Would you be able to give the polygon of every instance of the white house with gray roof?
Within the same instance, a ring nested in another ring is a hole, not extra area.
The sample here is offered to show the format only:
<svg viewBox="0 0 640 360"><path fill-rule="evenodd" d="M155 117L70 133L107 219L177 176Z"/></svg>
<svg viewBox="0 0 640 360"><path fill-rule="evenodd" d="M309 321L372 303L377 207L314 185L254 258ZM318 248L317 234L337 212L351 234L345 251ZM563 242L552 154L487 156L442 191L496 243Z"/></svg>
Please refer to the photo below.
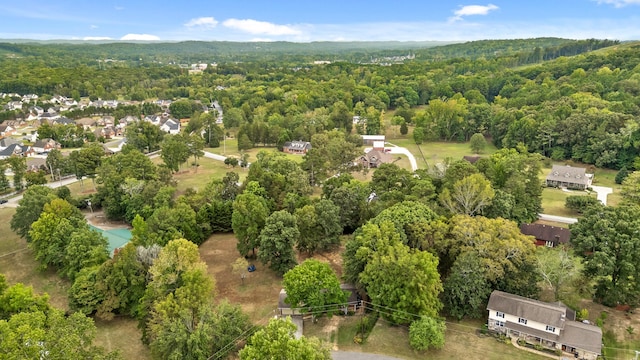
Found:
<svg viewBox="0 0 640 360"><path fill-rule="evenodd" d="M575 312L567 308L563 303L548 303L519 296L496 290L492 292L487 306L488 314L488 329L502 333L508 336L523 339L532 344L538 344L551 349L556 349L573 354L581 359L596 360L601 353L602 345L602 331L599 327L575 321Z"/></svg>
<svg viewBox="0 0 640 360"><path fill-rule="evenodd" d="M546 185L550 187L562 187L571 189L584 190L589 187L590 187L593 180L593 174L586 173L586 169L578 167L574 167L567 165L553 165L552 169L546 179Z"/></svg>

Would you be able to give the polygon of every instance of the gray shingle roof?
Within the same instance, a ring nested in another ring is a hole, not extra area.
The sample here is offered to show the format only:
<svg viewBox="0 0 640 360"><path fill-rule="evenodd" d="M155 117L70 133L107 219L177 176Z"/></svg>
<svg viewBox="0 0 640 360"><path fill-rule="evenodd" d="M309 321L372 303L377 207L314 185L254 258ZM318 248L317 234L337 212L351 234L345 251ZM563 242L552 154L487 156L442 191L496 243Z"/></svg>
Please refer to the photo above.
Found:
<svg viewBox="0 0 640 360"><path fill-rule="evenodd" d="M547 303L495 290L492 292L487 307L488 310L493 310L520 317L526 319L553 326L559 329L563 329L565 325L566 308L560 305Z"/></svg>
<svg viewBox="0 0 640 360"><path fill-rule="evenodd" d="M601 354L602 342L602 330L596 326L573 321L568 321L560 336L559 342L573 347L590 351L597 354Z"/></svg>
<svg viewBox="0 0 640 360"><path fill-rule="evenodd" d="M589 180L587 176L586 171L584 168L561 165L553 165L552 169L547 177L546 181L554 181L572 183L580 184L589 185Z"/></svg>

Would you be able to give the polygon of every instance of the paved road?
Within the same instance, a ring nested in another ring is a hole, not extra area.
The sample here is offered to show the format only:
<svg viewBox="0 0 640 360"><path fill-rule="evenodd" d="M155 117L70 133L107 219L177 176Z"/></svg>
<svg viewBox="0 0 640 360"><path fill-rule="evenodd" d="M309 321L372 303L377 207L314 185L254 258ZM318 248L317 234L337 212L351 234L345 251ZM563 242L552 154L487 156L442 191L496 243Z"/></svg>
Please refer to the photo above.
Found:
<svg viewBox="0 0 640 360"><path fill-rule="evenodd" d="M390 357L388 356L375 354L356 352L332 351L331 353L333 360L401 360L398 358Z"/></svg>
<svg viewBox="0 0 640 360"><path fill-rule="evenodd" d="M546 214L538 214L540 220L552 221L557 222L563 223L570 224L576 223L579 220L575 218L564 217Z"/></svg>
<svg viewBox="0 0 640 360"><path fill-rule="evenodd" d="M68 185L75 182L79 181L76 177L72 177L70 178L64 179L60 181L51 182L44 185L45 186L52 188L57 188L59 187ZM14 208L18 206L18 201L22 199L24 195L19 195L8 199L7 198L8 202L0 206L9 207L14 207Z"/></svg>

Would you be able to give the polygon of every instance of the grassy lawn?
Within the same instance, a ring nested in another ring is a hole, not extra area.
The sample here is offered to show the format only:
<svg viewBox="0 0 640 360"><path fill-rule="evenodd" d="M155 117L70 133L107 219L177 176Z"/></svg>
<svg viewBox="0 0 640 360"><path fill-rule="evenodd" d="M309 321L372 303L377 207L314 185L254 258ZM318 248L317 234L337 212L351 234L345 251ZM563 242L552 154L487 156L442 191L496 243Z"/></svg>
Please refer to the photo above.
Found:
<svg viewBox="0 0 640 360"><path fill-rule="evenodd" d="M495 338L479 334L478 330L483 324L479 321L448 322L445 337L445 345L443 349L423 352L412 350L409 345L407 327L390 325L382 319L378 321L366 342L362 345L358 345L353 342L353 338L356 332L360 316L343 317L335 316L331 318L323 317L315 325L310 321L305 321L304 332L306 336L315 336L333 345L333 349L349 351L383 354L405 359L433 359L437 360L454 359L482 360L487 359L509 359L518 358L522 360L536 360L545 358L526 352L517 349L510 344L497 342Z"/></svg>
<svg viewBox="0 0 640 360"><path fill-rule="evenodd" d="M216 148L207 148L203 150L216 154L236 157L241 158L242 154L238 151L237 147L237 143L236 139L227 139L227 143L226 150L223 146ZM276 147L265 147L259 146L245 151L243 152L249 155L249 162L253 162L257 160L257 155L260 151L275 152L279 152ZM303 155L297 155L293 154L283 153L287 158L295 161L299 163L303 161Z"/></svg>
<svg viewBox="0 0 640 360"><path fill-rule="evenodd" d="M228 167L222 162L217 160L206 158L201 158L198 160L199 166L196 168L185 164L177 174L174 174L174 178L177 182L177 188L179 192L182 192L189 188L192 188L197 190L202 188L213 179L221 179L230 171L234 171L238 173L242 183L248 174L248 170L238 167L234 168ZM190 165L193 159L190 159L189 163Z"/></svg>
<svg viewBox="0 0 640 360"><path fill-rule="evenodd" d="M425 168L442 162L448 158L455 160L461 159L466 155L473 155L468 142L463 143L451 142L425 142L419 146L410 138L401 138L388 141L397 146L406 147L415 156L419 168ZM488 156L497 151L497 148L488 142L486 148L480 156Z"/></svg>
<svg viewBox="0 0 640 360"><path fill-rule="evenodd" d="M565 207L565 201L568 196L588 195L588 193L583 191L565 191L555 188L544 188L542 194L542 201L543 213L559 216L570 217L579 217L580 214ZM592 193L589 196L596 198L596 193Z"/></svg>

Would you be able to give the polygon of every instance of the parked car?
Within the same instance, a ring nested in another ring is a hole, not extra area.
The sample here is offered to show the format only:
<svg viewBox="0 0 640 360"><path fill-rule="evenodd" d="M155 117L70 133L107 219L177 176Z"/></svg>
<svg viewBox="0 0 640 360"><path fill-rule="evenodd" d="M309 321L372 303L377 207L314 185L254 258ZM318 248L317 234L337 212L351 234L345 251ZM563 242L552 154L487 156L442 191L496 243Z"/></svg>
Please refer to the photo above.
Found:
<svg viewBox="0 0 640 360"><path fill-rule="evenodd" d="M8 202L8 200L6 199L0 199L0 204L4 204Z"/></svg>

